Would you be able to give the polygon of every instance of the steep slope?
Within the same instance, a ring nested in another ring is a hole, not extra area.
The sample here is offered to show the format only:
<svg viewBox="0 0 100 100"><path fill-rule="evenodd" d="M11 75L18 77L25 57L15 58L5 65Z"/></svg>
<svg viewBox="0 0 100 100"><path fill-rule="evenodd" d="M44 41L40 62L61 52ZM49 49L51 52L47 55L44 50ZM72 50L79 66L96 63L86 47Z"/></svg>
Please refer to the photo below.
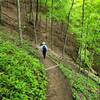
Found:
<svg viewBox="0 0 100 100"><path fill-rule="evenodd" d="M5 32L0 31L0 100L16 100L14 99L21 100L41 100L39 99L44 100L46 99L46 91L47 83L46 72L45 72L43 64L40 61L37 55L36 56L33 48L30 49L34 52L32 54L27 50L31 47L26 44L21 47L17 44L19 43L16 44L17 38L15 36L17 36L16 32L14 36L10 33L5 31ZM0 28L1 30L1 26Z"/></svg>

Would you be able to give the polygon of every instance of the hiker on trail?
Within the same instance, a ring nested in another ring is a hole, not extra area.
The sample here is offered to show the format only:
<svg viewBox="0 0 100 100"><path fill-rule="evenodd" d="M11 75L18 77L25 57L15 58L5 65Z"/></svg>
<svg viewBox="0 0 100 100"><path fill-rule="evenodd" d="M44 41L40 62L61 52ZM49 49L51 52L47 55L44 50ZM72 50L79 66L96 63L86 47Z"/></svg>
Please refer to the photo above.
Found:
<svg viewBox="0 0 100 100"><path fill-rule="evenodd" d="M48 49L48 48L45 42L44 41L41 45L40 43L42 53L43 55L44 60L45 59Z"/></svg>

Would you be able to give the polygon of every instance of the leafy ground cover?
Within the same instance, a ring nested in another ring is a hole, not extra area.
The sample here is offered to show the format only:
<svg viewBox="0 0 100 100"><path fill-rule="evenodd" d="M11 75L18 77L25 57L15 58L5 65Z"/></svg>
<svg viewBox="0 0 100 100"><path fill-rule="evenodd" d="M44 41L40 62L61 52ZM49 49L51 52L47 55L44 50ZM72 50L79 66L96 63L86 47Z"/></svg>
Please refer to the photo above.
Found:
<svg viewBox="0 0 100 100"><path fill-rule="evenodd" d="M73 96L75 100L99 100L99 84L95 82L89 78L85 76L80 73L78 73L71 69L71 67L67 65L66 66L60 65L60 67L62 71L67 78L68 81L69 79L69 82L72 88Z"/></svg>
<svg viewBox="0 0 100 100"><path fill-rule="evenodd" d="M40 62L37 57L30 55L29 54L25 49L18 47L14 44L13 43L8 41L7 39L6 42L2 35L2 38L0 38L0 96L3 97L3 100L45 100L46 98L46 94L47 80L45 71L44 67ZM4 34L5 33L0 32L0 34Z"/></svg>

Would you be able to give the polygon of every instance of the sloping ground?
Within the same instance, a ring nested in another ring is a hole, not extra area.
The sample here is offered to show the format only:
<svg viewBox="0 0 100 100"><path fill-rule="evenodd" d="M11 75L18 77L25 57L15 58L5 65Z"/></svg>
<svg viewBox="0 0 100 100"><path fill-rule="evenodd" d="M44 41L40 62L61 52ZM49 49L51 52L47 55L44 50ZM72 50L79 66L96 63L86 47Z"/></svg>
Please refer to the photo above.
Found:
<svg viewBox="0 0 100 100"><path fill-rule="evenodd" d="M66 99L71 100L72 100L71 90L70 90L69 86L64 77L63 72L62 74L58 67L57 65L56 68L52 68L50 67L55 66L55 63L54 63L48 58L43 61L45 65L45 69L47 70L48 78L48 87L47 96L47 100L68 100ZM18 41L17 42L15 37L19 37L18 36L17 32L13 37L13 35L11 36L12 35L8 32L6 35L6 30L8 29L2 28L1 30L5 29L5 32L1 34L1 38L2 40L4 36L6 41L8 39L12 42L17 43ZM27 38L29 38L28 36Z"/></svg>
<svg viewBox="0 0 100 100"><path fill-rule="evenodd" d="M0 27L1 31L0 29L0 100L45 100L46 98L46 94L47 80L45 70L43 64L42 65L38 58L38 57L34 55L35 53L35 52L32 54L29 53L27 49L29 49L29 47L26 43L22 45L24 46L22 47L18 47L20 46L16 44L17 35L16 32L14 36L13 36L8 32L2 32L3 29ZM32 47L31 50L33 51Z"/></svg>
<svg viewBox="0 0 100 100"><path fill-rule="evenodd" d="M43 61L46 66L46 69L50 69L51 70L47 70L48 74L48 79L51 79L47 81L49 82L48 91L47 100L70 100L70 97L69 99L65 99L68 98L71 92L71 89L70 91L69 86L66 82L63 75L59 69L57 68L52 68L50 67L55 66L55 62L54 64L48 57L45 61ZM97 87L93 86L92 85L92 84L90 85L93 87L92 91L94 95L95 93L96 90L97 92ZM73 62L72 64L72 60L71 62L70 60L71 66L75 66ZM69 62L69 58L65 61L68 62ZM89 90L87 90L91 92L91 90L87 87ZM66 71L67 74L66 74L68 77L68 72ZM55 88L55 87L59 87L60 88ZM93 100L95 99L90 99ZM97 98L96 100L98 100ZM80 78L80 75L79 76ZM59 98L61 99L58 99Z"/></svg>

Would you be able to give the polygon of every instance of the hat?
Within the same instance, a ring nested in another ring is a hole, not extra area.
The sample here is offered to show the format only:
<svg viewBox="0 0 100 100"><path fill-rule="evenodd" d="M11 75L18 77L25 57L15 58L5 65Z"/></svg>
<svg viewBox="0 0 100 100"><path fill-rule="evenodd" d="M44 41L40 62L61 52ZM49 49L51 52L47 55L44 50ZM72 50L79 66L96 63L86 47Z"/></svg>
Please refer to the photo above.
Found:
<svg viewBox="0 0 100 100"><path fill-rule="evenodd" d="M47 43L43 42L41 43L44 45Z"/></svg>

